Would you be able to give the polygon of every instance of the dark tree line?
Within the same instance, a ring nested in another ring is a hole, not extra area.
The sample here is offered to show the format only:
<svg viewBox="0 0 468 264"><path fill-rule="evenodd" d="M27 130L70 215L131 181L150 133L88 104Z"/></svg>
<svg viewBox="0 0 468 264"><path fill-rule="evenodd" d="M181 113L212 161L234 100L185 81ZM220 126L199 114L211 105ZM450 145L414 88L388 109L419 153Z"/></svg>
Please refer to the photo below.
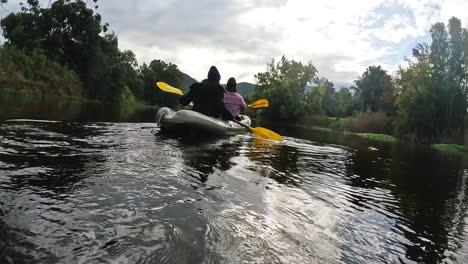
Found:
<svg viewBox="0 0 468 264"><path fill-rule="evenodd" d="M462 142L465 134L465 127L468 102L468 34L467 29L462 28L460 19L454 17L449 20L448 28L442 23L435 23L430 30L432 41L431 45L421 44L414 48L407 67L401 67L394 78L379 66L369 66L366 70L355 82L355 86L335 91L334 84L325 78L318 78L316 69L311 62L307 65L283 58L278 62L273 61L267 65L267 71L256 74L257 84L251 99L267 98L271 101L269 109L256 113L262 117L274 121L303 121L312 115L324 115L336 117L345 117L354 115L356 119L369 119L354 123L368 124L370 130L377 126L386 127L386 132L417 141L429 142L452 141Z"/></svg>
<svg viewBox="0 0 468 264"><path fill-rule="evenodd" d="M17 13L10 13L0 22L6 42L1 49L0 55L5 62L11 53L18 53L28 61L29 68L34 68L34 54L43 54L49 62L60 65L65 69L79 77L80 95L89 98L96 99L107 102L117 101L122 93L129 94L153 104L161 104L173 99L162 94L155 86L155 81L167 81L177 86L183 77L176 65L157 60L139 67L133 51L119 49L117 35L108 32L109 24L103 22L98 10L97 0L92 0L92 6L87 5L88 1L76 0L55 0L47 7L41 7L38 0L27 0L26 4L21 2L21 11ZM37 81L36 76L22 72L22 68L17 61L9 59L9 70L19 72L24 77ZM6 63L0 63L0 69L7 69ZM6 0L2 0L2 4L6 3ZM0 74L0 85L2 80Z"/></svg>

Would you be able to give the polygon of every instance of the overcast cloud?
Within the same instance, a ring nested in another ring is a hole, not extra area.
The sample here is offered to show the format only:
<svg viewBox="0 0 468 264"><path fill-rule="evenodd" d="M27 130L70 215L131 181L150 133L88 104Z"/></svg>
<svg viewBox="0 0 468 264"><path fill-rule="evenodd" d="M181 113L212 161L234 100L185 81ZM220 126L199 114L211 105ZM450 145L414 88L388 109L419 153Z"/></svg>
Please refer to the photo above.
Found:
<svg viewBox="0 0 468 264"><path fill-rule="evenodd" d="M319 76L328 78L338 86L349 85L370 65L380 64L392 74L417 43L430 41L429 28L433 23L441 21L446 23L452 15L460 18L465 28L468 22L468 1L464 0L359 0L355 1L321 0L317 1L303 0L196 0L166 0L162 1L148 0L100 0L98 11L102 15L104 22L110 23L110 29L118 35L121 49L129 49L135 52L140 64L155 59L159 59L177 64L182 71L199 80L205 78L208 68L212 65L216 65L220 71L224 82L232 76L241 81L255 82L254 75L266 70L266 63L283 55L290 59L313 63L319 71ZM17 10L19 0L10 0L6 8L10 10ZM40 1L46 5L48 1Z"/></svg>

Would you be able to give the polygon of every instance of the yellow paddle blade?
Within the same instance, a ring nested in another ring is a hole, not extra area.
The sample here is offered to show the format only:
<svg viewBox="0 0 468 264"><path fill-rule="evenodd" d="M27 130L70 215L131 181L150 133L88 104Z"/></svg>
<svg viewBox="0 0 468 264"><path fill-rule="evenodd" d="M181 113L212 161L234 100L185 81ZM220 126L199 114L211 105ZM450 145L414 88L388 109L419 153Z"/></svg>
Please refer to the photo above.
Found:
<svg viewBox="0 0 468 264"><path fill-rule="evenodd" d="M259 127L255 127L257 128L250 128L251 131L256 137L266 139L281 141L283 141L283 138L278 134L272 131L265 128Z"/></svg>
<svg viewBox="0 0 468 264"><path fill-rule="evenodd" d="M252 108L256 108L267 107L269 106L269 102L265 99L261 99L253 103L248 105L248 107Z"/></svg>
<svg viewBox="0 0 468 264"><path fill-rule="evenodd" d="M168 84L164 82L157 82L156 85L162 90L166 92L174 93L182 96L184 95L182 91L180 89L173 87Z"/></svg>

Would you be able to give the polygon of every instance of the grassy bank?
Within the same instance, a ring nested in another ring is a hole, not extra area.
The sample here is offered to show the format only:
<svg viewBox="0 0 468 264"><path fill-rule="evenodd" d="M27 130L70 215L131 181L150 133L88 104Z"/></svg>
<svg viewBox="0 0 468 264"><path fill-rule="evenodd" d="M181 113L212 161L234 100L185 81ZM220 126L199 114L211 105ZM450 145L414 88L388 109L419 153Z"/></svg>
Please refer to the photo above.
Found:
<svg viewBox="0 0 468 264"><path fill-rule="evenodd" d="M453 144L432 144L431 147L442 152L453 154L457 154L460 155L460 154L464 155L468 155L468 147L466 146L459 145Z"/></svg>
<svg viewBox="0 0 468 264"><path fill-rule="evenodd" d="M373 133L361 133L345 132L345 134L352 135L354 135L375 141L388 142L392 143L398 141L398 139L390 135ZM344 131L334 130L330 128L314 126L312 126L311 129L327 132L332 132L339 133Z"/></svg>
<svg viewBox="0 0 468 264"><path fill-rule="evenodd" d="M375 141L390 142L394 142L398 141L398 139L390 135L383 134L365 133L352 133L352 134L365 138Z"/></svg>
<svg viewBox="0 0 468 264"><path fill-rule="evenodd" d="M339 118L341 117L327 117L328 127L335 130L343 130L346 121L347 123L348 119L349 121L351 117Z"/></svg>
<svg viewBox="0 0 468 264"><path fill-rule="evenodd" d="M355 132L350 132L346 127L346 123L351 121L353 117L347 117L343 118L337 117L321 117L321 123L327 126L308 126L316 130L324 131L329 132L343 132L347 134L354 135L375 141L388 142L395 142L399 140L391 135L380 133L362 133L357 131ZM317 117L314 119L319 120L319 118Z"/></svg>

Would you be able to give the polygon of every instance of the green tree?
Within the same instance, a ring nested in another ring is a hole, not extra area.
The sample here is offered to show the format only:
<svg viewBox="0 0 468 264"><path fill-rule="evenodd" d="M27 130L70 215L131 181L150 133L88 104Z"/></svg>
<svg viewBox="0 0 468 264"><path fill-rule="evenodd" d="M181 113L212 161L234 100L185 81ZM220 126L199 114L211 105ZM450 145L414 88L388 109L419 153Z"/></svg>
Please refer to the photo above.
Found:
<svg viewBox="0 0 468 264"><path fill-rule="evenodd" d="M144 94L143 96L144 100L152 104L161 105L172 107L178 103L179 96L177 95L161 91L160 89L156 87L156 82L162 81L170 84L175 87L179 87L183 79L183 75L175 64L169 63L159 60L154 60L148 65L144 63L140 68L139 72L144 85Z"/></svg>
<svg viewBox="0 0 468 264"><path fill-rule="evenodd" d="M305 87L315 78L317 71L315 67L310 63L306 65L296 61L287 59L283 56L277 63L274 59L267 65L267 71L256 74L255 77L257 81L252 99L268 98L270 105L268 111L262 111L261 114L264 118L271 120L281 119L295 121L303 117L306 113Z"/></svg>
<svg viewBox="0 0 468 264"><path fill-rule="evenodd" d="M458 130L456 134L463 135L464 127L459 124L463 124L465 119L467 106L467 95L464 84L466 78L466 71L464 68L464 50L463 29L461 26L461 22L458 18L452 17L449 21L449 37L450 35L448 46L449 54L446 79L446 83L450 92L450 96L448 104L448 115L447 120L449 129L453 129Z"/></svg>
<svg viewBox="0 0 468 264"><path fill-rule="evenodd" d="M45 95L52 95L81 96L82 86L78 76L74 71L51 60L40 50L36 49L27 53L12 46L0 46L0 89L6 89L19 92L20 91Z"/></svg>
<svg viewBox="0 0 468 264"><path fill-rule="evenodd" d="M402 136L410 137L414 140L431 141L435 138L438 132L438 123L434 117L437 113L437 91L433 88L431 77L433 69L429 60L430 54L429 47L424 44L419 44L417 48L413 49L413 60L408 60L409 68L400 68L398 72L398 77L396 80L399 95L397 98L398 113L397 117L397 132Z"/></svg>
<svg viewBox="0 0 468 264"><path fill-rule="evenodd" d="M355 103L356 101L351 92L349 88L341 88L339 92L336 93L337 109L336 115L333 116L344 117L350 116L352 115L354 110L356 110L359 105Z"/></svg>
<svg viewBox="0 0 468 264"><path fill-rule="evenodd" d="M379 66L369 66L359 79L355 81L356 84L359 91L361 102L361 111L369 110L373 112L382 111L390 115L393 111L393 86L391 77Z"/></svg>
<svg viewBox="0 0 468 264"><path fill-rule="evenodd" d="M430 48L424 44L420 44L413 51L413 58L410 62L409 67L400 70L397 82L399 86L397 127L400 134L412 136L420 141L442 141L450 138L462 142L463 138L467 107L467 68L465 64L467 39L464 35L466 34L466 29L462 29L460 20L454 17L449 20L448 32L443 23L435 23L431 29L432 43Z"/></svg>
<svg viewBox="0 0 468 264"><path fill-rule="evenodd" d="M319 77L313 79L313 85L310 91L305 93L305 99L307 104L306 109L307 113L321 114L326 115L336 116L337 114L338 108L336 100L336 96L334 88L334 84L326 78L317 78Z"/></svg>
<svg viewBox="0 0 468 264"><path fill-rule="evenodd" d="M87 6L87 2L80 0L58 0L53 2L49 8L43 8L39 5L39 1L28 0L28 6L23 6L22 12L10 14L1 21L4 36L7 40L7 45L12 45L24 50L42 49L48 58L67 66L77 72L84 86L84 96L95 98L105 101L116 101L126 86L138 95L142 94L142 84L137 75L134 57L131 53L119 51L117 37L113 34L104 34L107 30L108 24L101 25L101 16Z"/></svg>

